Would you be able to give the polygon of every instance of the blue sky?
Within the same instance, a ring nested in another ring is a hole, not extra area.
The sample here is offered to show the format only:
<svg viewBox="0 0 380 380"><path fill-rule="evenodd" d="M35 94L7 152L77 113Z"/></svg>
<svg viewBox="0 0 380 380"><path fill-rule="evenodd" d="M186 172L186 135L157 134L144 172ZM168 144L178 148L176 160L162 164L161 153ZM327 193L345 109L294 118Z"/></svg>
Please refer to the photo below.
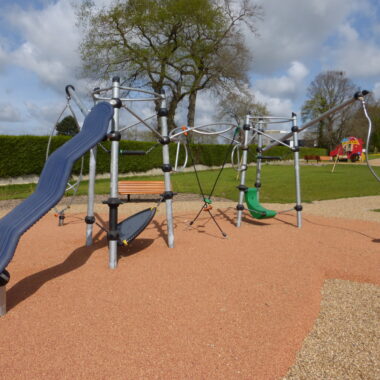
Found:
<svg viewBox="0 0 380 380"><path fill-rule="evenodd" d="M376 0L281 0L256 0L263 7L264 17L257 25L259 36L247 35L246 39L253 55L249 87L258 100L265 103L273 115L288 116L293 111L298 113L305 99L307 86L319 72L330 69L343 71L361 88L373 91L376 97L380 99L380 3ZM75 13L71 4L73 0L1 0L0 9L0 134L48 134L66 102L64 90L66 84L73 84L84 97L95 85L77 77L80 66L78 50L81 35L75 26ZM215 120L213 97L203 94L197 112L197 125ZM98 0L98 3L109 3L105 0Z"/></svg>

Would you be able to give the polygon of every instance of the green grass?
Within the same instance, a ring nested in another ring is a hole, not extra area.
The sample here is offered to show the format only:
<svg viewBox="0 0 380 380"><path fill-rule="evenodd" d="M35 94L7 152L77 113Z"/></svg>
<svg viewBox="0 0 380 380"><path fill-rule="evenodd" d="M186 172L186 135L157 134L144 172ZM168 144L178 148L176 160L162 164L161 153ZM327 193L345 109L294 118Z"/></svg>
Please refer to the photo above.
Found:
<svg viewBox="0 0 380 380"><path fill-rule="evenodd" d="M301 186L302 202L321 200L374 195L380 195L380 185L371 174L366 166L360 165L341 164L336 167L335 172L331 173L331 165L317 166L301 166ZM294 202L295 196L294 166L280 165L264 165L262 172L262 187L260 196L261 202L289 203ZM214 196L227 198L236 201L238 196L236 187L239 183L236 177L236 172L232 169L225 169L222 174L215 190ZM189 173L180 173L172 175L173 188L175 192L190 193L200 193L194 172ZM25 198L34 191L35 185L26 184L24 185L9 185L0 187L0 199ZM206 195L208 195L218 174L218 170L199 172L200 181ZM110 186L108 179L99 179L96 184L96 194L108 194ZM255 183L255 167L248 169L246 184L250 187ZM124 179L151 180L162 179L162 176L140 176L135 178L130 177ZM86 195L88 183L83 181L78 191L78 195ZM380 168L375 168L380 176Z"/></svg>
<svg viewBox="0 0 380 380"><path fill-rule="evenodd" d="M340 198L376 195L380 195L380 183L376 181L365 166L345 165L341 165L337 166L334 173L331 173L331 165L324 166L301 166L301 191L303 202L309 202L317 200L336 199ZM283 166L269 165L263 167L262 174L262 186L260 196L261 202L289 203L294 201L295 197L295 189L294 170L292 166ZM225 169L214 195L236 200L238 195L236 188L238 184L236 180L236 172L231 169ZM198 192L196 183L188 173L174 176L173 180L174 190L181 192ZM205 192L210 191L213 180L216 178L217 173L208 171L199 173L201 182L209 186L205 186ZM253 167L247 174L247 186L253 186L255 179L255 171Z"/></svg>

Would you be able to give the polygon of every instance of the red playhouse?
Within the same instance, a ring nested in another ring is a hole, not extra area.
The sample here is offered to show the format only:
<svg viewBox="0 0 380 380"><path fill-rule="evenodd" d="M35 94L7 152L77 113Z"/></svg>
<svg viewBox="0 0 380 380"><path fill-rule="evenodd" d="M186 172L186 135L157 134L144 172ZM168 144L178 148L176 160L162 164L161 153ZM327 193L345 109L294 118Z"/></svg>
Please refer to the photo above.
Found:
<svg viewBox="0 0 380 380"><path fill-rule="evenodd" d="M332 151L328 154L335 159L340 160L350 160L351 162L355 162L363 158L363 145L364 143L362 139L354 137L348 137L343 139L339 145Z"/></svg>

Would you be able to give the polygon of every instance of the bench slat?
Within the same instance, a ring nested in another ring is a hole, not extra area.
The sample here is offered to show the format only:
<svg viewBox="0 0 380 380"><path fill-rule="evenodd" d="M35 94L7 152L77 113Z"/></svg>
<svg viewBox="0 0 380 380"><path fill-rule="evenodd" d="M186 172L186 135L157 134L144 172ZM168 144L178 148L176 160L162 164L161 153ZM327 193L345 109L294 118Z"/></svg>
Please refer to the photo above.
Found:
<svg viewBox="0 0 380 380"><path fill-rule="evenodd" d="M164 181L119 181L118 186L119 193L123 195L126 194L159 194L165 192L165 186Z"/></svg>

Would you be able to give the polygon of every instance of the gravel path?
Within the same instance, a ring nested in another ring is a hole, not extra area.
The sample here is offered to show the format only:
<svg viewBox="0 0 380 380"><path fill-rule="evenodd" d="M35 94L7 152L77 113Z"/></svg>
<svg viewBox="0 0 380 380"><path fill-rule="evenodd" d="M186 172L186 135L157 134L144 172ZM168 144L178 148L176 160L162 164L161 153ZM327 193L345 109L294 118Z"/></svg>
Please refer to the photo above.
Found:
<svg viewBox="0 0 380 380"><path fill-rule="evenodd" d="M380 379L380 287L375 285L334 279L325 281L322 292L321 310L312 330L305 340L297 356L296 362L289 371L284 380L291 380L306 379L310 380L331 379L360 379L373 380Z"/></svg>

